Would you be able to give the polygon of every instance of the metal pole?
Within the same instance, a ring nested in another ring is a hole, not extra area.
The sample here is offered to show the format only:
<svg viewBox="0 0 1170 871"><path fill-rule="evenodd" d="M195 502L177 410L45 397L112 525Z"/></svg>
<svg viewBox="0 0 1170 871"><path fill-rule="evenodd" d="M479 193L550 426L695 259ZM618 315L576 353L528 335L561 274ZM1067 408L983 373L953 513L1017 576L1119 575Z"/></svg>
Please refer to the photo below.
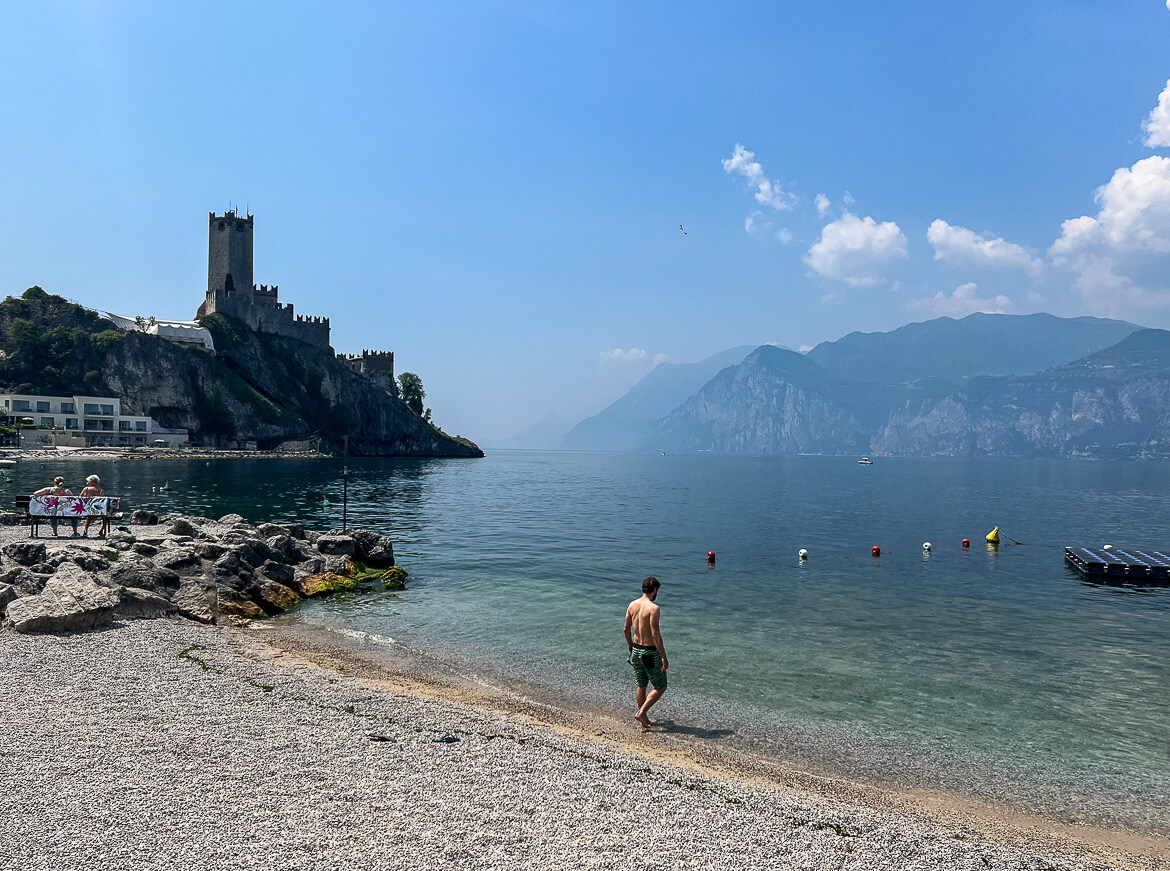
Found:
<svg viewBox="0 0 1170 871"><path fill-rule="evenodd" d="M347 531L347 505L348 483L348 466L343 467L343 531Z"/></svg>

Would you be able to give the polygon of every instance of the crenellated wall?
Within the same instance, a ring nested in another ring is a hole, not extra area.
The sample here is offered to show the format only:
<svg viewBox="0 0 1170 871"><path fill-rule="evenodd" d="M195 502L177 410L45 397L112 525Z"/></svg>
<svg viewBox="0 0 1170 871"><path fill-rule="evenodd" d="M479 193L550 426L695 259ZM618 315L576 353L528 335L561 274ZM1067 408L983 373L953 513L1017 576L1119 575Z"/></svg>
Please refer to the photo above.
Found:
<svg viewBox="0 0 1170 871"><path fill-rule="evenodd" d="M398 396L398 388L394 373L394 352L363 349L360 354L337 354L338 359L354 371L366 375L393 395Z"/></svg>
<svg viewBox="0 0 1170 871"><path fill-rule="evenodd" d="M253 279L253 239L254 219L251 214L241 217L232 209L222 215L209 212L208 290L204 301L198 310L197 317L220 313L241 319L253 329L292 338L325 349L330 349L330 323L328 318L296 315L293 305L279 302L279 285L254 284Z"/></svg>

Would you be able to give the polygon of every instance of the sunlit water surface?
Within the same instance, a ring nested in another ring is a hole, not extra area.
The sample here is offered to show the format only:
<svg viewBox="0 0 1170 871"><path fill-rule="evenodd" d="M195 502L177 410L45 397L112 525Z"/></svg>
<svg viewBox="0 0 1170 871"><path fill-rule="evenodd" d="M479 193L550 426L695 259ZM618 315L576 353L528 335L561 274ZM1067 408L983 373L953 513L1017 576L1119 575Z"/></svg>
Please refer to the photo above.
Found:
<svg viewBox="0 0 1170 871"><path fill-rule="evenodd" d="M1170 831L1170 592L1088 585L1062 562L1063 545L1108 543L1170 548L1170 465L1049 461L884 459L863 467L852 458L497 452L482 460L350 459L347 506L349 523L386 532L412 579L405 593L338 597L305 604L293 618L428 650L463 671L540 687L561 704L628 708L633 699L621 617L647 574L662 579L663 634L671 662L671 690L656 712L679 730L722 745L866 777L1014 801L1071 819L1118 821ZM91 470L128 505L217 516L234 511L256 521L298 520L320 529L342 526L343 461L217 460L20 465L7 488L27 492L60 472L76 490ZM995 524L1016 541L989 550L982 537ZM705 563L708 550L718 553L714 570Z"/></svg>

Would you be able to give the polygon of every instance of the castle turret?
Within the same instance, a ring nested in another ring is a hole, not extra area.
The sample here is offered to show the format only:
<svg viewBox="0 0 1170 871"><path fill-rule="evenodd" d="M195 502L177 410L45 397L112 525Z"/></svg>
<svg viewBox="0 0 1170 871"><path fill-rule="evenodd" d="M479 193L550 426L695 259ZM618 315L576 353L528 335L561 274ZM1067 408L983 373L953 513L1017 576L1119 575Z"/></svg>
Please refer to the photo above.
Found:
<svg viewBox="0 0 1170 871"><path fill-rule="evenodd" d="M220 215L209 213L208 279L206 298L196 314L200 317L215 312L241 316L252 306L253 276L253 215L240 217L234 209Z"/></svg>
<svg viewBox="0 0 1170 871"><path fill-rule="evenodd" d="M293 305L279 302L279 288L275 285L256 285L253 281L253 215L240 216L232 209L221 215L209 213L208 281L206 297L197 312L197 317L218 313L240 319L254 330L285 336L326 349L330 349L330 327L328 318L296 316Z"/></svg>

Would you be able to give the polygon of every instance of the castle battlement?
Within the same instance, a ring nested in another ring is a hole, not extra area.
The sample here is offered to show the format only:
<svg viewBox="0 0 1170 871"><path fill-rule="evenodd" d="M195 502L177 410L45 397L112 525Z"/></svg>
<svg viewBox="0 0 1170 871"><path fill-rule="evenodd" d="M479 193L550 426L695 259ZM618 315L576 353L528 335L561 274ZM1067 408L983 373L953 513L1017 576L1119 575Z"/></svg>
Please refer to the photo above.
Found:
<svg viewBox="0 0 1170 871"><path fill-rule="evenodd" d="M368 376L385 389L393 394L398 396L398 388L394 374L394 352L363 349L360 354L338 354L336 358L355 372Z"/></svg>
<svg viewBox="0 0 1170 871"><path fill-rule="evenodd" d="M256 284L253 280L253 241L254 219L250 213L242 217L233 209L221 214L209 212L208 282L206 296L197 313L197 317L219 313L239 318L256 330L286 336L326 349L330 349L330 327L328 318L296 315L293 305L279 302L279 285Z"/></svg>

